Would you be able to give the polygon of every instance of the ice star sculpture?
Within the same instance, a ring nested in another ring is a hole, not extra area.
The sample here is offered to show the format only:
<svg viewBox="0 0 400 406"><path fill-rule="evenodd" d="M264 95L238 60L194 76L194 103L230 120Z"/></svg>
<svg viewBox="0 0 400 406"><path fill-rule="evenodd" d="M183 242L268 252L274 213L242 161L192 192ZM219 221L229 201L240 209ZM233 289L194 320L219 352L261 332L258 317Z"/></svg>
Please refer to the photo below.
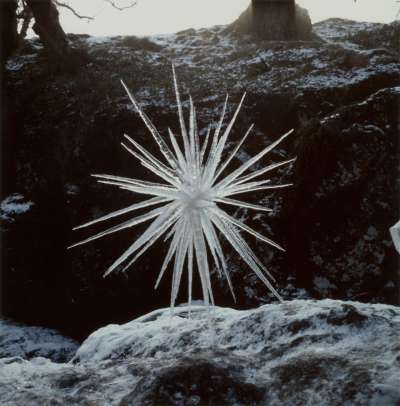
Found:
<svg viewBox="0 0 400 406"><path fill-rule="evenodd" d="M170 239L169 248L155 285L156 289L170 262L174 260L171 295L171 308L173 308L177 297L183 271L186 263L188 274L188 301L189 307L192 299L192 286L194 265L196 261L205 304L214 304L210 275L209 251L219 275L224 274L234 299L235 297L225 257L218 235L219 231L246 263L274 294L279 299L281 298L270 282L274 279L254 253L241 235L243 231L276 248L283 251L279 245L251 228L222 209L221 204L267 212L272 210L265 207L237 200L233 197L245 193L286 187L291 185L269 185L270 180L254 180L270 171L287 164L291 163L294 159L272 164L263 168L245 174L249 169L288 136L293 130L287 133L224 177L221 176L245 141L254 126L252 125L227 157L222 157L227 140L244 100L244 94L229 124L222 130L228 99L227 95L219 122L211 137L210 126L203 142L200 139L197 125L196 110L190 96L190 106L189 131L185 124L181 100L174 67L173 76L181 133L182 146L172 131L168 128L170 147L140 106L123 81L121 81L131 101L156 142L164 158L162 162L134 140L125 134L127 144L121 143L124 148L136 158L147 169L165 182L159 183L110 175L93 175L101 183L112 185L137 194L152 196L152 198L111 213L75 228L80 229L139 209L150 208L146 213L133 218L73 245L69 248L84 244L110 234L148 221L153 220L143 234L106 270L104 277L123 265L125 271L161 237L165 235L165 241Z"/></svg>

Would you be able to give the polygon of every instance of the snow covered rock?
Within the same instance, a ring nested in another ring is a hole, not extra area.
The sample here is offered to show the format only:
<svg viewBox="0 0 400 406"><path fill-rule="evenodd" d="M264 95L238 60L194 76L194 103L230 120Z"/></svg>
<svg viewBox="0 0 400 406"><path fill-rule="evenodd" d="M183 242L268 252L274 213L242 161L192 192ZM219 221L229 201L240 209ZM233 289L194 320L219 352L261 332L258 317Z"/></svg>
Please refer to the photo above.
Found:
<svg viewBox="0 0 400 406"><path fill-rule="evenodd" d="M50 404L143 405L291 405L396 406L400 400L400 391L397 383L400 370L400 350L398 336L400 325L400 308L387 305L375 305L327 300L319 301L295 301L278 304L269 304L253 310L241 311L225 308L215 308L211 322L207 317L207 310L200 306L193 307L192 319L187 319L187 308L178 308L172 318L169 309L159 310L123 325L109 325L93 333L80 347L72 363L66 364L55 364L43 358L36 358L30 361L15 359L0 360L0 403L4 405L46 403Z"/></svg>
<svg viewBox="0 0 400 406"><path fill-rule="evenodd" d="M378 33L385 25L381 23L366 22L337 18L329 18L313 25L314 32L326 41L342 43L348 39L363 33L369 35ZM393 24L389 24L386 26L390 26Z"/></svg>
<svg viewBox="0 0 400 406"><path fill-rule="evenodd" d="M63 336L55 330L39 327L22 325L8 320L0 319L0 358L17 357L29 359L35 357L44 357L56 362L65 362L70 360L74 355L79 345L78 342Z"/></svg>

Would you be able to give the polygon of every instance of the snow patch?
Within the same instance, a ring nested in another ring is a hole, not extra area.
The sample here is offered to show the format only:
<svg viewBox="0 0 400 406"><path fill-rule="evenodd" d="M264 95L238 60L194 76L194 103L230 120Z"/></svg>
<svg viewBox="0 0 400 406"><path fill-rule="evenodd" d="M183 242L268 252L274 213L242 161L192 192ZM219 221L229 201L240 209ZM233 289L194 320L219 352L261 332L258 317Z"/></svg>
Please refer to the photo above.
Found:
<svg viewBox="0 0 400 406"><path fill-rule="evenodd" d="M11 72L17 72L27 65L34 63L36 58L36 54L32 54L30 55L25 55L12 58L5 64L6 71L7 70Z"/></svg>
<svg viewBox="0 0 400 406"><path fill-rule="evenodd" d="M87 44L90 45L95 45L106 44L112 41L113 39L112 37L106 36L92 36L85 38Z"/></svg>
<svg viewBox="0 0 400 406"><path fill-rule="evenodd" d="M4 220L14 221L14 216L28 212L34 204L32 201L24 201L24 196L18 193L14 193L3 200L0 204L0 218Z"/></svg>

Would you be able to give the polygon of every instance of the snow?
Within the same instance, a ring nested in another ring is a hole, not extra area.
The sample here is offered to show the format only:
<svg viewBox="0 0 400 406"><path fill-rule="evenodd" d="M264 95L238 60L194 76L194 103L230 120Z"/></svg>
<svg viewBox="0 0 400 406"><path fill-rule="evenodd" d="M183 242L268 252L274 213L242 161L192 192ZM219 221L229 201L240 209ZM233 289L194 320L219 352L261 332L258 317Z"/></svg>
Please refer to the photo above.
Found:
<svg viewBox="0 0 400 406"><path fill-rule="evenodd" d="M19 71L26 66L35 63L36 57L37 57L36 53L31 55L25 55L17 57L12 58L8 60L5 66L7 71L12 72L17 72Z"/></svg>
<svg viewBox="0 0 400 406"><path fill-rule="evenodd" d="M6 198L0 202L0 218L4 220L14 221L15 215L19 215L28 212L34 204L32 201L24 201L24 196L18 193L14 193Z"/></svg>
<svg viewBox="0 0 400 406"><path fill-rule="evenodd" d="M191 318L187 318L189 307L176 307L172 317L170 309L161 309L148 314L123 325L110 325L96 331L81 345L74 358L80 362L98 362L111 359L118 359L122 355L137 358L173 358L193 347L210 346L209 313L211 311L213 325L217 333L216 346L233 348L238 351L259 353L263 348L275 322L283 328L282 337L274 337L283 342L289 339L286 335L290 325L297 320L306 319L311 322L308 333L317 332L323 330L327 333L338 333L347 336L345 340L366 341L379 332L379 323L368 323L365 327L364 336L353 336L349 330L352 326L344 325L333 328L323 319L334 311L341 313L341 307L355 306L361 314L370 314L371 311L385 320L400 323L400 309L389 305L373 305L354 302L343 302L331 300L311 301L293 300L295 301L264 305L257 309L240 311L228 308L214 307L210 309L206 306L191 306ZM189 334L191 339L182 344L180 337ZM337 343L338 348L345 343Z"/></svg>
<svg viewBox="0 0 400 406"><path fill-rule="evenodd" d="M114 39L113 37L105 36L91 36L86 38L86 41L88 45L99 45L106 44L113 41Z"/></svg>
<svg viewBox="0 0 400 406"><path fill-rule="evenodd" d="M174 44L176 44L177 34L164 34L160 35L150 36L149 39L153 42L161 46L168 46ZM177 44L176 46L178 47L182 47L182 46Z"/></svg>
<svg viewBox="0 0 400 406"><path fill-rule="evenodd" d="M353 87L359 89L360 85L369 83L381 75L400 75L398 63L389 63L388 53L384 55L367 50L352 42L351 35L364 30L374 32L379 29L380 24L360 23L333 19L313 25L317 35L325 31L330 38L329 42L312 41L286 44L282 43L271 43L241 38L232 34L223 25L207 29L189 30L175 34L157 35L144 38L150 46L141 47L138 37L128 51L123 43L130 37L86 39L93 48L93 52L112 53L121 64L122 71L132 63L131 59L133 54L145 73L148 68L150 73L157 78L157 90L146 81L136 91L144 107L149 106L172 109L170 98L162 89L167 89L167 76L165 72L168 64L172 62L182 71L183 75L190 75L191 90L202 96L199 102L205 103L210 96L209 89L215 89L222 95L228 88L230 93L242 93L244 89L253 95L261 96L285 92L295 95L310 91L316 91L329 89L336 92L343 90L348 94L352 93ZM206 120L212 114L211 107L207 106L207 112L199 112L199 118ZM184 88L185 94L190 90ZM333 31L328 35L329 30Z"/></svg>
<svg viewBox="0 0 400 406"><path fill-rule="evenodd" d="M66 361L71 359L78 347L78 343L71 339L62 336L57 331L45 328L33 326L26 326L9 321L0 319L0 358L11 357L30 358L39 356L48 358L54 361Z"/></svg>
<svg viewBox="0 0 400 406"><path fill-rule="evenodd" d="M313 31L322 38L327 41L332 42L342 42L351 36L356 34L360 32L368 31L372 31L381 28L384 24L379 23L361 22L354 21L335 18L332 18L318 23L313 25Z"/></svg>
<svg viewBox="0 0 400 406"><path fill-rule="evenodd" d="M5 405L38 403L49 404L56 399L61 404L83 404L94 403L100 405L137 404L150 405L155 403L154 396L168 392L173 400L157 403L178 405L196 397L198 404L267 404L274 406L285 404L317 404L323 406L338 404L345 406L373 404L395 406L400 400L400 390L397 383L400 368L398 364L398 331L400 327L400 309L394 306L329 300L295 300L278 304L268 304L256 309L241 311L227 308L193 305L191 309L192 318L188 318L189 307L176 307L174 316L169 309L160 309L125 324L106 326L96 331L81 345L72 361L66 364L58 364L44 358L25 360L17 356L0 359L0 403ZM241 394L246 388L250 385L250 393L261 393L257 402L242 399ZM213 402L208 398L211 386L224 397L224 401ZM215 375L216 382L208 380ZM202 368L209 372L198 372Z"/></svg>

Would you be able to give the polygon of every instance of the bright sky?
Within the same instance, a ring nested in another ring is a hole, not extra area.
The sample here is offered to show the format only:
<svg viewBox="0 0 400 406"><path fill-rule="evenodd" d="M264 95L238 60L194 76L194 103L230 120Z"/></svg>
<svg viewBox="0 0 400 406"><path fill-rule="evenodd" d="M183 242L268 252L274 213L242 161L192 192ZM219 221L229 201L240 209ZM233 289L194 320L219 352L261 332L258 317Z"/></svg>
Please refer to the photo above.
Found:
<svg viewBox="0 0 400 406"><path fill-rule="evenodd" d="M102 0L69 0L69 4L75 8L80 14L94 16L96 20L89 22L78 19L65 9L60 10L62 26L67 33L84 33L103 36L114 35L147 35L180 31L189 28L197 28L229 23L235 20L238 16L249 4L249 0L138 0L137 5L130 9L119 12ZM336 0L297 0L297 3L305 7L309 10L313 23L331 17L339 17L363 21L390 22L394 20L400 6L395 0ZM113 0L118 4L129 4L131 0Z"/></svg>

